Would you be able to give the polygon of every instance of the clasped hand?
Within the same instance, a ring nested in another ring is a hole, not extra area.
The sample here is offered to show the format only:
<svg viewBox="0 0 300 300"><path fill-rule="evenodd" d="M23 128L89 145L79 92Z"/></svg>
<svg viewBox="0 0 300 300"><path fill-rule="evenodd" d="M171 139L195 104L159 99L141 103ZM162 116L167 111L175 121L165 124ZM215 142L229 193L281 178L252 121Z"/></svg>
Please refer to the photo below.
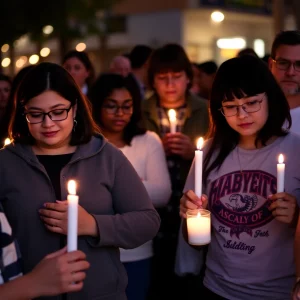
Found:
<svg viewBox="0 0 300 300"><path fill-rule="evenodd" d="M298 218L299 208L298 210L297 202L295 197L287 193L278 193L269 196L269 199L273 201L269 208L273 215L276 220L290 225L294 224ZM180 216L186 219L186 210L191 209L206 208L208 203L206 195L202 195L201 198L197 197L193 191L190 190L184 193L180 201Z"/></svg>
<svg viewBox="0 0 300 300"><path fill-rule="evenodd" d="M279 221L287 224L292 225L297 221L298 215L299 210L297 205L297 201L295 197L287 193L283 192L281 193L277 193L269 196L268 198L273 201L269 208L269 210L273 212L272 213L275 219Z"/></svg>
<svg viewBox="0 0 300 300"><path fill-rule="evenodd" d="M189 137L179 132L175 133L170 133L166 134L162 140L162 141L166 155L178 155L187 160L192 160L194 156L195 152L195 147L191 141Z"/></svg>
<svg viewBox="0 0 300 300"><path fill-rule="evenodd" d="M44 205L45 209L39 209L40 217L48 230L53 232L67 235L68 223L68 201L61 201L57 200L56 203L45 203ZM95 223L94 219L85 209L78 205L78 235L90 235L90 228L91 222Z"/></svg>
<svg viewBox="0 0 300 300"><path fill-rule="evenodd" d="M203 194L200 199L192 190L190 190L183 194L183 195L180 200L180 216L183 218L187 218L186 213L189 209L193 210L201 208L206 209L208 203L207 199L208 199L206 195Z"/></svg>

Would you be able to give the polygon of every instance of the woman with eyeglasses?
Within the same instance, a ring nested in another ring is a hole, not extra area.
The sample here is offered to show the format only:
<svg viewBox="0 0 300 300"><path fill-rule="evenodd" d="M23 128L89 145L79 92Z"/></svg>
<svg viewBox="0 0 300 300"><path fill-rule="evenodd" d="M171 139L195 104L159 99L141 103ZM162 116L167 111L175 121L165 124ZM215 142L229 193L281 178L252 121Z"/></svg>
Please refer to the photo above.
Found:
<svg viewBox="0 0 300 300"><path fill-rule="evenodd" d="M90 299L121 300L126 299L125 290L127 283L126 272L119 258L119 248L134 248L143 244L152 239L158 231L160 221L144 187L132 166L123 154L105 140L98 130L92 118L87 101L80 91L72 76L60 65L49 63L42 63L31 70L20 84L15 97L15 107L10 126L10 137L14 142L0 151L0 199L14 235L19 243L24 263L25 274L31 271L44 256L65 246L66 242L68 216L67 211L67 182L73 178L77 183L77 192L79 196L78 219L78 249L85 253L90 264L83 289L79 292L67 296L68 300ZM76 271L68 284L77 281ZM48 299L61 299L61 297L54 297Z"/></svg>
<svg viewBox="0 0 300 300"><path fill-rule="evenodd" d="M265 64L255 57L243 56L228 60L222 64L215 77L210 102L211 124L210 137L204 148L203 181L203 195L199 198L194 194L195 167L193 163L181 200L180 214L183 219L183 235L187 234L186 222L187 210L195 210L201 207L206 208L211 212L212 232L206 260L206 267L204 279L205 295L204 299L230 299L234 300L277 299L290 299L293 285L296 277L293 249L294 238L300 203L300 160L298 159L300 147L300 137L282 128L283 124L290 121L289 106L281 89ZM277 190L277 166L279 154L283 154L285 165L285 180L283 191ZM195 260L204 253L192 250ZM178 248L186 246L185 241L181 240ZM300 256L299 250L295 255ZM188 260L194 259L189 255Z"/></svg>
<svg viewBox="0 0 300 300"><path fill-rule="evenodd" d="M146 130L141 124L141 98L139 89L135 81L132 77L124 78L123 76L115 74L103 74L97 80L91 88L89 95L92 105L94 119L100 127L103 134L108 140L122 151L132 164L145 187L155 207L161 207L166 205L171 194L171 186L162 144L158 136L154 133ZM126 293L129 300L145 300L150 282L150 276L151 258L153 255L152 242L150 241L137 248L130 250L120 249L121 253L121 261L123 262L128 274L128 285Z"/></svg>

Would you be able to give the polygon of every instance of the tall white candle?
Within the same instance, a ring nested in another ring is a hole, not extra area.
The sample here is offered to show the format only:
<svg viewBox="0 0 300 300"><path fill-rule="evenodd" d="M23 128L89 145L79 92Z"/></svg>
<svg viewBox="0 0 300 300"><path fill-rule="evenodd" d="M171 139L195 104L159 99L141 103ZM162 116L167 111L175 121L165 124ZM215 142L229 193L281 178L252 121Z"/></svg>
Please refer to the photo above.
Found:
<svg viewBox="0 0 300 300"><path fill-rule="evenodd" d="M203 156L203 151L201 150L203 146L204 141L202 137L200 137L197 142L197 149L195 152L195 194L200 198L202 194L202 184Z"/></svg>
<svg viewBox="0 0 300 300"><path fill-rule="evenodd" d="M67 198L68 204L68 224L67 245L67 250L68 252L75 251L77 250L78 220L78 202L79 198L76 194L76 183L73 179L68 182L68 194Z"/></svg>
<svg viewBox="0 0 300 300"><path fill-rule="evenodd" d="M189 244L194 245L202 245L209 244L211 240L211 223L210 212L206 210L199 210L197 214L195 215L196 214L189 215L187 212L187 224L188 238Z"/></svg>
<svg viewBox="0 0 300 300"><path fill-rule="evenodd" d="M176 115L176 111L174 109L170 109L168 112L168 114L170 125L170 133L176 133L177 121Z"/></svg>
<svg viewBox="0 0 300 300"><path fill-rule="evenodd" d="M277 171L277 193L284 192L284 181L285 169L284 158L282 154L280 154L278 158Z"/></svg>

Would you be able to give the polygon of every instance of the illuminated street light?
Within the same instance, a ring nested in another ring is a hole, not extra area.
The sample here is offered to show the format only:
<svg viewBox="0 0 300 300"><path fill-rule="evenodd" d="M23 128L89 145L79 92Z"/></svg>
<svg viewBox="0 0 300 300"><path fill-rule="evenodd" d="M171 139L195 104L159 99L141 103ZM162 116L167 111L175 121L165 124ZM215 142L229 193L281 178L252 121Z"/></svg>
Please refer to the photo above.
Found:
<svg viewBox="0 0 300 300"><path fill-rule="evenodd" d="M262 58L265 54L265 42L261 39L255 39L254 42L254 50L257 54L258 56Z"/></svg>
<svg viewBox="0 0 300 300"><path fill-rule="evenodd" d="M39 60L39 56L36 54L32 55L31 55L29 59L29 63L33 65L37 63Z"/></svg>
<svg viewBox="0 0 300 300"><path fill-rule="evenodd" d="M246 43L245 39L241 38L222 38L217 40L217 44L218 48L223 49L242 49L246 47Z"/></svg>
<svg viewBox="0 0 300 300"><path fill-rule="evenodd" d="M42 48L40 52L40 54L42 57L46 57L50 54L51 50L47 47L43 48Z"/></svg>
<svg viewBox="0 0 300 300"><path fill-rule="evenodd" d="M223 13L219 11L215 11L211 14L211 18L213 22L218 23L222 22L223 21L225 17Z"/></svg>
<svg viewBox="0 0 300 300"><path fill-rule="evenodd" d="M43 27L43 32L44 34L48 35L52 33L54 29L53 26L49 25Z"/></svg>
<svg viewBox="0 0 300 300"><path fill-rule="evenodd" d="M4 53L8 51L9 49L9 45L8 44L4 44L1 48L1 51Z"/></svg>
<svg viewBox="0 0 300 300"><path fill-rule="evenodd" d="M85 50L86 48L86 44L84 43L79 43L78 45L77 43L76 50L80 52L81 52Z"/></svg>
<svg viewBox="0 0 300 300"><path fill-rule="evenodd" d="M26 56L21 56L16 62L16 66L17 68L21 68L26 64L27 60L28 60Z"/></svg>
<svg viewBox="0 0 300 300"><path fill-rule="evenodd" d="M2 67L6 68L7 67L9 66L11 62L10 58L5 58L2 60L2 64L1 62Z"/></svg>

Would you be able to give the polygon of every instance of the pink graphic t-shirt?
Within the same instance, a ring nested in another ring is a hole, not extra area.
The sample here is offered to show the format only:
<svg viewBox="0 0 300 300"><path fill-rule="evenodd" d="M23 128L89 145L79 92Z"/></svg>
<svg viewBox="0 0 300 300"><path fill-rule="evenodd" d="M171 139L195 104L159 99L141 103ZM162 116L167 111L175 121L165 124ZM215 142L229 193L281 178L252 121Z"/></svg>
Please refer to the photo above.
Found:
<svg viewBox="0 0 300 300"><path fill-rule="evenodd" d="M290 294L295 278L295 270L293 248L295 229L284 223L275 220L269 208L272 202L268 196L277 192L277 162L280 152L285 156L285 191L295 196L300 205L300 137L290 134L285 137L278 138L271 144L261 149L247 150L237 147L229 154L220 168L211 172L208 178L207 185L204 189L204 193L208 195L209 203L207 208L211 211L212 225L212 237L207 256L204 285L214 292L228 299L236 300L271 299L290 299ZM186 182L185 191L194 188L194 164Z"/></svg>

